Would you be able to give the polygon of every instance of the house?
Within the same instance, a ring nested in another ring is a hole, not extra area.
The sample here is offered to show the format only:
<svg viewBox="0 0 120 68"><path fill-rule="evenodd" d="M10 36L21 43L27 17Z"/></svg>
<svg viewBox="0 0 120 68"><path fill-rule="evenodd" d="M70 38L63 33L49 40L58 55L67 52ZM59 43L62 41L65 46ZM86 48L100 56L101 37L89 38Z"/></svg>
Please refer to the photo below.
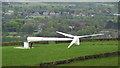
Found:
<svg viewBox="0 0 120 68"><path fill-rule="evenodd" d="M79 13L77 14L70 14L73 16L87 16L83 13Z"/></svg>
<svg viewBox="0 0 120 68"><path fill-rule="evenodd" d="M79 16L87 16L83 13L79 13Z"/></svg>
<svg viewBox="0 0 120 68"><path fill-rule="evenodd" d="M76 26L74 27L79 27L88 26L92 25L89 23L78 23L74 25Z"/></svg>
<svg viewBox="0 0 120 68"><path fill-rule="evenodd" d="M41 23L38 25L38 29L36 30L34 30L34 32L38 32L38 33L42 31L42 28L46 25L42 23Z"/></svg>
<svg viewBox="0 0 120 68"><path fill-rule="evenodd" d="M43 15L49 15L49 12L43 12Z"/></svg>
<svg viewBox="0 0 120 68"><path fill-rule="evenodd" d="M60 15L60 13L56 13L56 15Z"/></svg>
<svg viewBox="0 0 120 68"><path fill-rule="evenodd" d="M74 26L80 28L81 30L86 26L90 26L92 24L88 23L77 23L75 24L74 25Z"/></svg>
<svg viewBox="0 0 120 68"><path fill-rule="evenodd" d="M49 15L56 15L56 13L54 12L50 12Z"/></svg>
<svg viewBox="0 0 120 68"><path fill-rule="evenodd" d="M10 15L11 15L15 12L12 10L8 10L8 11L3 14Z"/></svg>
<svg viewBox="0 0 120 68"><path fill-rule="evenodd" d="M42 15L38 12L35 12L31 15L34 16L39 16Z"/></svg>

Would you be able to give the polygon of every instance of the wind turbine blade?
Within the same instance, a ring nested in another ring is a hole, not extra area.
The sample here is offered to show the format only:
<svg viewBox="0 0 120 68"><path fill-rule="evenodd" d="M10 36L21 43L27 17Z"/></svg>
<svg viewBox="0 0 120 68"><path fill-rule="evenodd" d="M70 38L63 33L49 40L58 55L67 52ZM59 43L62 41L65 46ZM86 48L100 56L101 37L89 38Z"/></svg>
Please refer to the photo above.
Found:
<svg viewBox="0 0 120 68"><path fill-rule="evenodd" d="M103 35L105 34L92 34L94 35L90 35L78 36L80 38L87 37L94 36Z"/></svg>
<svg viewBox="0 0 120 68"><path fill-rule="evenodd" d="M57 31L56 32L58 33L68 37L75 37L73 35L64 33Z"/></svg>
<svg viewBox="0 0 120 68"><path fill-rule="evenodd" d="M73 39L73 40L68 47L69 48L75 43L76 39Z"/></svg>

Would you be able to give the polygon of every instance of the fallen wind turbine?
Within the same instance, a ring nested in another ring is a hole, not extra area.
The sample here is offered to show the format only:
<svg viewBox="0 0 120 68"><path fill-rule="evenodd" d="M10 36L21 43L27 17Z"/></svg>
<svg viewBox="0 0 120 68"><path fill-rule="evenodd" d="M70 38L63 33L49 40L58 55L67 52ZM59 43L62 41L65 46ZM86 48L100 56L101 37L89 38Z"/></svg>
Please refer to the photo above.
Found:
<svg viewBox="0 0 120 68"><path fill-rule="evenodd" d="M76 36L69 34L64 33L62 32L56 31L56 32L65 36L69 37L71 38L61 38L51 37L53 38L49 37L27 37L28 44L27 47L29 44L29 42L42 41L68 41L72 40L73 41L69 44L68 48L70 48L73 44L80 45L80 43L79 39L81 38L93 36L103 35L105 34L96 34L88 35L80 36Z"/></svg>

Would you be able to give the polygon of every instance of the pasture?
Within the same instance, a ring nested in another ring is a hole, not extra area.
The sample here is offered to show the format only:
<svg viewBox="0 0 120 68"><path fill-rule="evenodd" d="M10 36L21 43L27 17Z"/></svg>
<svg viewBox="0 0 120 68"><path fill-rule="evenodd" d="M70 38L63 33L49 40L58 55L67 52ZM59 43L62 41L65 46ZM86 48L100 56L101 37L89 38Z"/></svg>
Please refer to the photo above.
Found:
<svg viewBox="0 0 120 68"><path fill-rule="evenodd" d="M113 52L118 51L118 41L93 41L91 42L81 42L81 44L79 45L74 45L69 49L66 47L70 44L68 43L63 43L57 44L53 43L49 44L33 44L33 47L35 48L29 49L16 49L13 47L22 46L20 45L12 46L8 46L2 47L2 62L3 66L39 66L40 63L47 62L51 62L55 61L64 60L76 57L90 55L105 53L109 52ZM117 62L116 57L111 57L111 59ZM83 62L79 62L81 63L82 63L83 66L88 65ZM91 62L93 64L95 63L92 61L89 61L89 63ZM101 63L104 62L104 63L108 61L101 61ZM97 64L96 62L94 66L97 65ZM116 65L118 64L114 64L112 65ZM76 63L80 63L78 62L76 62ZM105 65L100 65L103 66ZM99 65L99 62L98 64ZM78 67L78 64L77 65Z"/></svg>

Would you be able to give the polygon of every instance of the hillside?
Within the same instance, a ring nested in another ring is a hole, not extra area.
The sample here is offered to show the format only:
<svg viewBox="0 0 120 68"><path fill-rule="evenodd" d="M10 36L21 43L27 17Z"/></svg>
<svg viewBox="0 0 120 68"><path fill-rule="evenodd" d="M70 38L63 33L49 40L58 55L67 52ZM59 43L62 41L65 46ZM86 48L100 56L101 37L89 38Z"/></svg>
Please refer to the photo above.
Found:
<svg viewBox="0 0 120 68"><path fill-rule="evenodd" d="M109 2L111 3L103 2L99 3L95 2L90 2L92 3L86 2L63 2L65 3L59 2L2 2L2 13L3 11L2 18L3 36L6 37L13 37L18 36L22 37L33 36L54 36L61 37L54 32L56 31L60 31L76 35L83 35L97 33L102 33L106 34L102 37L98 37L101 38L114 38L118 37L118 32L117 27L119 26L118 23L117 16L113 15L117 13L118 13L118 4L115 2Z"/></svg>

